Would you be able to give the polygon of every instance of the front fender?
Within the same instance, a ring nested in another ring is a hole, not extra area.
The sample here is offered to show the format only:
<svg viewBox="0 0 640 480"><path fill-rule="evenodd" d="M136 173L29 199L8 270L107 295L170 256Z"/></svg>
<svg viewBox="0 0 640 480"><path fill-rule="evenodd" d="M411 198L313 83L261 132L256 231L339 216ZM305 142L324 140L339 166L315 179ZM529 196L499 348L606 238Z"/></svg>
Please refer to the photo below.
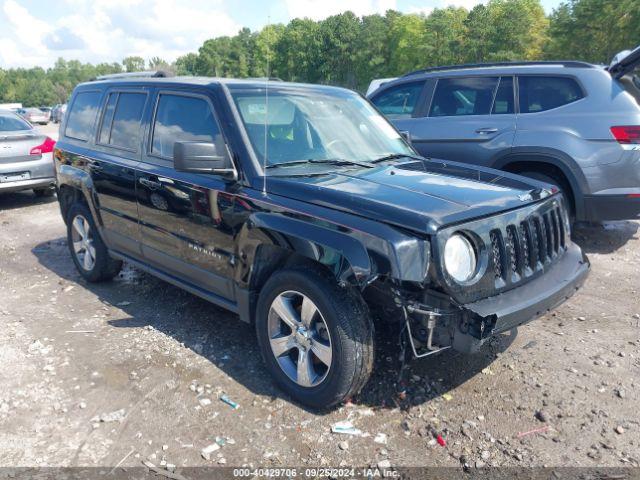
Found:
<svg viewBox="0 0 640 480"><path fill-rule="evenodd" d="M261 212L253 214L241 232L239 240L240 257L247 260L247 265L252 265L259 245L271 245L291 251L324 265L331 270L339 282L359 286L367 282L374 270L369 254L363 244L356 238L346 233L302 220L278 214Z"/></svg>

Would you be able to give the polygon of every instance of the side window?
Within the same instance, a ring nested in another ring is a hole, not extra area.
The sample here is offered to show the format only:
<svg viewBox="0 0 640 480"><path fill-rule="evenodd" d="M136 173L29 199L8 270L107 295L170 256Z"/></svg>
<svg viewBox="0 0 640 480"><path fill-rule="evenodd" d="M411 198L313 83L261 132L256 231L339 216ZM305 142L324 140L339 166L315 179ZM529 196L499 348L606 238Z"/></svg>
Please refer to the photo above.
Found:
<svg viewBox="0 0 640 480"><path fill-rule="evenodd" d="M99 139L101 143L128 150L136 151L139 144L140 134L140 124L147 95L144 93L126 93L113 93L109 95L103 118Z"/></svg>
<svg viewBox="0 0 640 480"><path fill-rule="evenodd" d="M65 136L87 142L93 135L93 129L94 123L99 107L99 102L102 92L92 91L90 92L81 92L76 95L70 110L68 114L68 118L65 130Z"/></svg>
<svg viewBox="0 0 640 480"><path fill-rule="evenodd" d="M584 97L582 90L578 84L574 79L567 77L525 76L520 76L518 80L519 84L519 100L521 113L532 113L544 111L556 108L576 101Z"/></svg>
<svg viewBox="0 0 640 480"><path fill-rule="evenodd" d="M408 83L389 88L376 97L372 100L373 104L379 109L381 113L390 118L406 118L411 117L415 109L424 85L423 81L420 82Z"/></svg>
<svg viewBox="0 0 640 480"><path fill-rule="evenodd" d="M514 92L513 77L501 77L499 86L496 94L492 111L491 114L512 114L515 112L514 103Z"/></svg>
<svg viewBox="0 0 640 480"><path fill-rule="evenodd" d="M438 80L429 115L431 117L478 115L488 115L491 111L495 91L498 84L498 77L470 77L466 78L456 78L442 79Z"/></svg>
<svg viewBox="0 0 640 480"><path fill-rule="evenodd" d="M153 129L152 145L151 152L156 155L167 158L173 158L173 149L175 141L197 141L217 143L223 142L220 131L209 103L205 99L201 98L168 94L160 94L157 105Z"/></svg>

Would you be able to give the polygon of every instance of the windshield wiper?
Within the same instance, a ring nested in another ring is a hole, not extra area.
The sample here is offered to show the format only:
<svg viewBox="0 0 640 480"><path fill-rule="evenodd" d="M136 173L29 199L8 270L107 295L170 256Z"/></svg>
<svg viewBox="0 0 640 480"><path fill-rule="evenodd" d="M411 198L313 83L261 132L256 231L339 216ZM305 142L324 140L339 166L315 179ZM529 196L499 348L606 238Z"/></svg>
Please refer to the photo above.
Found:
<svg viewBox="0 0 640 480"><path fill-rule="evenodd" d="M423 161L421 160L424 160L424 158L413 155L395 153L389 154L388 154L381 157L375 159L370 162L373 163L378 163L380 162L392 160L406 158Z"/></svg>
<svg viewBox="0 0 640 480"><path fill-rule="evenodd" d="M366 168L373 168L373 166L368 163L359 162L351 160L343 159L307 159L303 160L297 160L289 162L283 162L271 164L266 166L267 169L308 164L325 164L341 166L351 165L355 165Z"/></svg>

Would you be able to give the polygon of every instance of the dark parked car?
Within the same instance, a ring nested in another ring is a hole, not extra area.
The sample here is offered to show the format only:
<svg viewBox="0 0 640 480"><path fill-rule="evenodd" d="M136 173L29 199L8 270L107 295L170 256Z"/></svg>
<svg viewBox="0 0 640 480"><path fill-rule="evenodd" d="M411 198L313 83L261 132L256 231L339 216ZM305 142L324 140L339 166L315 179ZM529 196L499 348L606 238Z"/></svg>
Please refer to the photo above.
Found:
<svg viewBox="0 0 640 480"><path fill-rule="evenodd" d="M561 188L573 215L577 220L596 221L640 218L640 77L635 69L640 59L640 49L617 56L608 69L582 62L552 62L504 63L442 67L413 72L387 83L368 96L399 130L408 132L413 145L422 155L495 168L554 184Z"/></svg>
<svg viewBox="0 0 640 480"><path fill-rule="evenodd" d="M272 82L267 94L264 81L183 78L133 78L83 83L74 91L55 152L60 209L67 226L69 251L81 276L92 282L115 277L123 260L230 310L255 326L262 355L276 382L295 399L314 407L331 406L357 393L367 382L374 360L374 315L395 323L417 357L451 348L465 352L476 351L489 337L512 329L550 310L574 293L588 275L589 263L572 240L564 198L546 184L493 170L421 158L365 99L350 91L331 87Z"/></svg>

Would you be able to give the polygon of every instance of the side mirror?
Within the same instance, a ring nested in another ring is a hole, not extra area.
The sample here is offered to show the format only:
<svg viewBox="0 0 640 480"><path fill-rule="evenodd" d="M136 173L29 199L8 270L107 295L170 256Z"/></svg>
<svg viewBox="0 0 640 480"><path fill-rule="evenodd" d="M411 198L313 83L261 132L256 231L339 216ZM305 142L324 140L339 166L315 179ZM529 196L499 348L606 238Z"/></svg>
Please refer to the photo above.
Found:
<svg viewBox="0 0 640 480"><path fill-rule="evenodd" d="M210 173L222 175L226 177L237 178L237 173L232 163L229 152L224 143L220 149L215 143L184 141L180 142L175 142L173 156L175 170L183 172L200 173Z"/></svg>
<svg viewBox="0 0 640 480"><path fill-rule="evenodd" d="M399 131L400 135L404 138L407 143L411 144L411 133L408 131Z"/></svg>

